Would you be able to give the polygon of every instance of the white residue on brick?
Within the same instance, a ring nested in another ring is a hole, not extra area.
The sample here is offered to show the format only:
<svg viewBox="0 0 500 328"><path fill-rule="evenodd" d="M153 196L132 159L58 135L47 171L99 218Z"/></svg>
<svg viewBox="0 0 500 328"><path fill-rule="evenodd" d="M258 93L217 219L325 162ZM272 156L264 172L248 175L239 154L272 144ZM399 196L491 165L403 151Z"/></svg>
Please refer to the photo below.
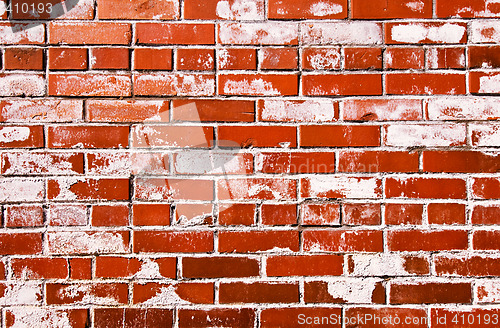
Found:
<svg viewBox="0 0 500 328"><path fill-rule="evenodd" d="M355 177L350 177L342 176L338 177L328 176L314 176L309 178L310 184L310 193L311 197L315 197L324 193L331 192L337 192L346 198L377 198L378 196L380 187L376 178L368 178L364 179Z"/></svg>
<svg viewBox="0 0 500 328"><path fill-rule="evenodd" d="M378 44L382 43L382 29L379 24L370 22L337 22L333 23L302 23L301 34L303 42L307 44Z"/></svg>
<svg viewBox="0 0 500 328"><path fill-rule="evenodd" d="M179 296L176 292L176 288L173 284L166 287L162 286L159 292L153 297L140 304L149 305L164 305L185 304L191 304L191 303L179 297Z"/></svg>
<svg viewBox="0 0 500 328"><path fill-rule="evenodd" d="M96 162L102 162L105 164L89 167L89 174L115 175L129 175L130 173L132 163L129 153L94 153Z"/></svg>
<svg viewBox="0 0 500 328"><path fill-rule="evenodd" d="M361 276L405 276L409 274L405 268L405 258L398 254L357 254L352 256L354 267L352 275Z"/></svg>
<svg viewBox="0 0 500 328"><path fill-rule="evenodd" d="M500 124L495 124L491 123L489 124L471 124L470 129L477 139L476 142L477 146L500 146Z"/></svg>
<svg viewBox="0 0 500 328"><path fill-rule="evenodd" d="M23 206L13 205L11 206L6 206L6 211L5 218L7 222L15 222L21 226L34 226L38 224L41 220L42 213L41 206L39 208L35 206Z"/></svg>
<svg viewBox="0 0 500 328"><path fill-rule="evenodd" d="M4 306L9 305L39 305L41 298L41 285L36 283L30 282L15 282L13 283L7 283L6 288L3 295L0 299L0 305Z"/></svg>
<svg viewBox="0 0 500 328"><path fill-rule="evenodd" d="M0 43L5 44L13 44L26 40L32 43L43 43L45 33L44 28L44 24L32 24L33 26L29 27L29 24L19 24L24 27L19 28L18 24L14 24L14 29L12 29L10 25L0 25Z"/></svg>
<svg viewBox="0 0 500 328"><path fill-rule="evenodd" d="M500 99L491 97L440 97L438 98L432 98L428 100L428 106L427 104L429 118L433 120L458 120L456 119L471 120L500 119Z"/></svg>
<svg viewBox="0 0 500 328"><path fill-rule="evenodd" d="M331 69L335 69L340 67L340 52L336 49L327 49L312 55L307 55L307 59L313 69L318 70Z"/></svg>
<svg viewBox="0 0 500 328"><path fill-rule="evenodd" d="M386 144L393 146L404 146L408 147L417 146L450 146L464 143L466 138L466 130L465 125L461 124L420 125L400 125L395 124L387 127L386 134Z"/></svg>
<svg viewBox="0 0 500 328"><path fill-rule="evenodd" d="M422 12L425 7L425 3L421 0L416 0L418 1L411 1L406 3L405 6L409 8L411 10L415 12Z"/></svg>
<svg viewBox="0 0 500 328"><path fill-rule="evenodd" d="M176 95L181 96L208 96L213 95L215 89L213 76L209 78L205 75L187 74L146 74L142 75L138 75L135 81L139 88L144 90L146 94L150 91L145 89L152 85L168 88Z"/></svg>
<svg viewBox="0 0 500 328"><path fill-rule="evenodd" d="M71 120L82 119L82 100L8 100L5 104L1 111L4 119L8 122L28 121L29 122L34 121L61 122Z"/></svg>
<svg viewBox="0 0 500 328"><path fill-rule="evenodd" d="M10 328L73 328L73 326L69 319L68 312L51 308L29 307L12 307L8 309L12 313L14 322Z"/></svg>
<svg viewBox="0 0 500 328"><path fill-rule="evenodd" d="M222 151L191 151L187 152L178 153L176 157L175 168L178 173L191 174L216 174L244 172L246 171L247 166L243 157L236 152Z"/></svg>
<svg viewBox="0 0 500 328"><path fill-rule="evenodd" d="M264 18L263 4L263 0L238 0L232 1L222 0L217 3L216 10L217 16L224 19L239 20L260 20Z"/></svg>
<svg viewBox="0 0 500 328"><path fill-rule="evenodd" d="M37 173L60 174L72 174L76 173L72 168L72 164L67 160L74 154L64 153L55 154L24 152L17 152L13 153L8 153L4 154L4 162L9 162L9 167L4 167L6 174L30 174Z"/></svg>
<svg viewBox="0 0 500 328"><path fill-rule="evenodd" d="M94 232L72 231L70 232L52 232L48 234L48 251L52 254L63 254L84 253L88 254L99 253L123 253L127 252L127 248L124 243L123 237L120 233L100 231Z"/></svg>
<svg viewBox="0 0 500 328"><path fill-rule="evenodd" d="M228 50L226 49L219 49L218 52L218 58L219 68L223 69L227 67L230 56Z"/></svg>
<svg viewBox="0 0 500 328"><path fill-rule="evenodd" d="M500 74L495 74L497 75L491 75L481 76L480 79L479 84L480 86L479 93L488 93L486 94L500 93Z"/></svg>
<svg viewBox="0 0 500 328"><path fill-rule="evenodd" d="M71 187L75 184L86 180L83 178L72 177L68 177L66 178L60 178L56 180L59 188L59 194L53 199L58 200L75 200L77 199L77 195L71 191Z"/></svg>
<svg viewBox="0 0 500 328"><path fill-rule="evenodd" d="M18 141L23 141L28 139L30 134L30 128L28 127L5 127L0 129L0 143L6 143Z"/></svg>
<svg viewBox="0 0 500 328"><path fill-rule="evenodd" d="M151 279L162 278L162 276L159 270L159 266L157 262L151 260L146 258L142 260L141 267L139 271L134 275L134 278L147 279Z"/></svg>
<svg viewBox="0 0 500 328"><path fill-rule="evenodd" d="M19 74L8 74L0 77L0 96L43 96L45 93L45 79L41 76L37 75ZM1 34L1 28L0 30L0 36Z"/></svg>
<svg viewBox="0 0 500 328"><path fill-rule="evenodd" d="M429 40L434 42L449 43L459 43L463 38L466 33L466 27L455 24L447 23L440 26L426 26L423 24L414 23L412 24L408 24L394 25L391 30L392 39L395 41L409 43L419 43L425 40Z"/></svg>
<svg viewBox="0 0 500 328"><path fill-rule="evenodd" d="M353 120L359 119L365 114L375 114L377 120L400 120L408 117L412 119L421 119L421 101L413 99L390 99L386 101L371 101L367 107L362 101L354 100L347 100L343 102L344 106L344 119Z"/></svg>
<svg viewBox="0 0 500 328"><path fill-rule="evenodd" d="M470 28L471 32L470 37L470 41L473 43L486 43L490 42L497 43L500 38L500 22L497 20L473 20L470 24Z"/></svg>
<svg viewBox="0 0 500 328"><path fill-rule="evenodd" d="M328 292L333 298L340 299L347 303L351 303L358 304L367 303L371 304L372 302L373 291L374 291L377 283L381 281L380 279L371 279L343 278L339 278L328 282Z"/></svg>
<svg viewBox="0 0 500 328"><path fill-rule="evenodd" d="M261 78L255 78L251 79L246 79L238 81L230 80L225 82L223 90L224 94L236 95L245 94L258 94L271 96L276 95L280 95L280 91L275 88L271 82L265 81Z"/></svg>
<svg viewBox="0 0 500 328"><path fill-rule="evenodd" d="M4 179L0 179L0 201L14 202L21 201L39 201L43 199L44 193L44 181L39 179L21 178L6 178Z"/></svg>
<svg viewBox="0 0 500 328"><path fill-rule="evenodd" d="M112 297L105 297L93 295L93 285L82 285L74 284L61 288L58 292L58 296L65 298L75 299L75 302L72 304L82 304L105 305L116 305L120 303L114 298ZM78 298L82 298L77 301Z"/></svg>
<svg viewBox="0 0 500 328"><path fill-rule="evenodd" d="M0 4L0 16L4 15L6 13L7 9L6 4L7 6L7 3L3 1L1 1Z"/></svg>
<svg viewBox="0 0 500 328"><path fill-rule="evenodd" d="M123 96L129 94L130 81L130 77L123 75L115 75L111 76L105 75L98 75L60 75L55 84L53 92L73 95L78 96L105 95L113 94L111 95Z"/></svg>
<svg viewBox="0 0 500 328"><path fill-rule="evenodd" d="M496 279L489 279L487 280L477 280L475 286L476 295L478 303L500 303L500 280Z"/></svg>
<svg viewBox="0 0 500 328"><path fill-rule="evenodd" d="M49 224L54 225L86 225L87 221L87 209L85 205L50 205L48 212L48 218Z"/></svg>
<svg viewBox="0 0 500 328"><path fill-rule="evenodd" d="M309 13L314 16L318 17L322 17L326 16L331 15L342 13L343 9L342 5L333 3L329 3L321 1L317 2L315 2L310 5L309 9Z"/></svg>
<svg viewBox="0 0 500 328"><path fill-rule="evenodd" d="M298 25L293 23L277 22L267 22L265 23L224 23L220 24L219 35L222 44L286 44L294 41L297 37Z"/></svg>

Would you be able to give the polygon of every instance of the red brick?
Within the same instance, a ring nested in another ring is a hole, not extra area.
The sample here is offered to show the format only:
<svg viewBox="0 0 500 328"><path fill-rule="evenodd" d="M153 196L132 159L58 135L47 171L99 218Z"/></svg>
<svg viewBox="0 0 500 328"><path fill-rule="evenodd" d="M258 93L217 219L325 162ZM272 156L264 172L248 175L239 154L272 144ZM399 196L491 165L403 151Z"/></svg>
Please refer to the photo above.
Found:
<svg viewBox="0 0 500 328"><path fill-rule="evenodd" d="M465 204L443 203L430 203L427 208L428 222L431 224L466 224L466 218L465 214L466 212L466 208Z"/></svg>
<svg viewBox="0 0 500 328"><path fill-rule="evenodd" d="M347 18L348 5L346 0L337 0L317 1L319 0L305 2L300 0L290 0L286 1L274 0L269 1L269 12L268 17L271 19L342 19Z"/></svg>
<svg viewBox="0 0 500 328"><path fill-rule="evenodd" d="M380 74L323 74L321 75L302 75L302 90L305 96L317 96L340 95L345 96L349 95L353 96L358 95L382 95L382 78Z"/></svg>
<svg viewBox="0 0 500 328"><path fill-rule="evenodd" d="M467 39L467 27L466 23L430 22L396 22L385 24L385 40L386 44L403 44L407 43L412 44L449 44L466 43Z"/></svg>
<svg viewBox="0 0 500 328"><path fill-rule="evenodd" d="M32 258L30 259L12 259L11 264L13 275L16 279L66 279L68 276L68 263L66 259L60 258Z"/></svg>
<svg viewBox="0 0 500 328"><path fill-rule="evenodd" d="M180 252L185 253L208 252L212 252L214 247L213 234L211 231L134 231L134 252L154 252L175 253Z"/></svg>
<svg viewBox="0 0 500 328"><path fill-rule="evenodd" d="M388 225L409 225L407 224L416 225L421 225L423 218L423 204L385 204L385 223Z"/></svg>
<svg viewBox="0 0 500 328"><path fill-rule="evenodd" d="M224 142L230 141L239 144L242 148L259 147L277 147L281 144L288 144L288 147L293 147L294 149L297 145L296 136L296 127L274 126L220 126L218 130L219 144L224 147Z"/></svg>
<svg viewBox="0 0 500 328"><path fill-rule="evenodd" d="M466 93L466 84L465 75L461 74L425 73L417 74L411 74L397 73L395 74L388 74L386 77L386 89L388 94L421 95L426 95L449 94L453 95L464 94Z"/></svg>
<svg viewBox="0 0 500 328"><path fill-rule="evenodd" d="M206 310L198 309L180 309L178 314L179 326L184 327L200 328L207 327L213 327L217 326L231 328L254 328L255 313L253 309L241 308L228 309L218 308L216 309L210 309Z"/></svg>
<svg viewBox="0 0 500 328"><path fill-rule="evenodd" d="M381 224L381 211L380 204L366 204L344 203L342 207L342 225L377 225Z"/></svg>
<svg viewBox="0 0 500 328"><path fill-rule="evenodd" d="M353 322L346 323L346 328L389 328L393 327L395 328L404 324L405 327L412 328L427 328L427 312L423 309L420 309L385 307L387 308L348 308L345 314L347 318L360 318L360 320L353 320Z"/></svg>
<svg viewBox="0 0 500 328"><path fill-rule="evenodd" d="M129 49L125 48L92 48L90 57L93 70L94 69L117 69L128 70L130 67L129 59L130 55Z"/></svg>
<svg viewBox="0 0 500 328"><path fill-rule="evenodd" d="M230 204L219 204L218 224L223 225L245 225L249 226L255 224L255 218L256 204L244 204L232 203Z"/></svg>
<svg viewBox="0 0 500 328"><path fill-rule="evenodd" d="M175 279L176 277L176 260L174 257L149 259L147 258L142 260L134 258L116 257L108 257L100 256L96 258L95 265L95 274L97 278L109 278L113 279L118 278L159 278L157 277L152 277L141 275L140 272L143 268L151 264L158 267L158 271L161 275L161 277Z"/></svg>
<svg viewBox="0 0 500 328"><path fill-rule="evenodd" d="M474 199L500 199L500 178L474 178L472 188L473 194Z"/></svg>
<svg viewBox="0 0 500 328"><path fill-rule="evenodd" d="M304 48L302 52L302 69L313 70L337 70L341 68L341 54L339 48L319 48L314 47L310 48Z"/></svg>
<svg viewBox="0 0 500 328"><path fill-rule="evenodd" d="M215 79L214 75L208 74L194 74L188 73L184 74L180 73L172 74L158 74L136 74L133 79L135 95L150 96L210 96L214 94L215 90Z"/></svg>
<svg viewBox="0 0 500 328"><path fill-rule="evenodd" d="M134 69L139 70L172 70L172 49L166 49L144 48L135 48L134 51Z"/></svg>
<svg viewBox="0 0 500 328"><path fill-rule="evenodd" d="M152 226L157 225L164 226L170 224L170 204L133 204L132 211L132 217L133 225L146 226Z"/></svg>
<svg viewBox="0 0 500 328"><path fill-rule="evenodd" d="M418 2L410 2L394 0L384 1L386 0L353 0L352 5L352 18L357 19L386 19L395 18L399 19L408 18L432 18L432 0L426 0Z"/></svg>
<svg viewBox="0 0 500 328"><path fill-rule="evenodd" d="M243 45L298 45L298 24L290 22L270 22L240 23L219 23L218 28L218 38L220 44Z"/></svg>
<svg viewBox="0 0 500 328"><path fill-rule="evenodd" d="M48 186L47 197L50 199L58 199L69 200L73 199L86 200L129 200L129 179L110 179L106 178L98 179L82 179L76 182L72 181L68 181L63 178L51 179L48 182Z"/></svg>
<svg viewBox="0 0 500 328"><path fill-rule="evenodd" d="M176 225L185 225L189 226L194 224L199 226L204 225L214 225L213 205L205 203L199 204L182 203L180 204L176 204L175 209L175 213L173 219Z"/></svg>
<svg viewBox="0 0 500 328"><path fill-rule="evenodd" d="M237 178L233 179L219 180L217 184L217 190L219 199L240 199L247 200L251 199L262 200L293 200L297 198L296 190L297 186L297 180L262 178L250 178L252 179Z"/></svg>
<svg viewBox="0 0 500 328"><path fill-rule="evenodd" d="M293 225L297 224L297 204L262 204L260 214L261 223L265 225Z"/></svg>
<svg viewBox="0 0 500 328"><path fill-rule="evenodd" d="M69 258L70 274L70 279L87 280L92 279L92 258L83 258Z"/></svg>
<svg viewBox="0 0 500 328"><path fill-rule="evenodd" d="M465 68L466 64L465 59L465 48L430 48L427 52L427 67L431 69L458 69Z"/></svg>
<svg viewBox="0 0 500 328"><path fill-rule="evenodd" d="M133 287L133 303L136 304L146 302L156 296L156 295L164 293L163 290L168 289L173 289L172 294L176 294L182 300L197 304L212 304L214 301L214 288L213 283L195 283L186 282L182 283L179 283L175 285L169 285L157 283L149 283L143 284L139 283L135 283ZM162 301L160 300L158 305L164 305Z"/></svg>
<svg viewBox="0 0 500 328"><path fill-rule="evenodd" d="M339 308L331 308L315 306L314 307L270 308L263 309L261 313L261 328L267 328L282 327L297 328L304 327L304 324L320 324L325 322L326 320L321 318L328 318L329 325L322 325L322 326L334 328L342 328L342 310Z"/></svg>
<svg viewBox="0 0 500 328"><path fill-rule="evenodd" d="M200 24L178 23L137 23L136 28L136 42L139 44L173 44L190 45L213 44L215 43L215 28L214 24Z"/></svg>
<svg viewBox="0 0 500 328"><path fill-rule="evenodd" d="M339 154L339 158L338 171L343 172L418 172L419 168L419 153L378 151L341 151Z"/></svg>
<svg viewBox="0 0 500 328"><path fill-rule="evenodd" d="M10 70L10 69L29 70L43 70L44 66L44 53L43 49L39 48L6 48L4 54L4 68Z"/></svg>
<svg viewBox="0 0 500 328"><path fill-rule="evenodd" d="M299 301L299 288L298 283L287 283L255 282L251 283L235 282L230 283L221 283L219 290L220 303L295 303Z"/></svg>
<svg viewBox="0 0 500 328"><path fill-rule="evenodd" d="M168 122L169 105L168 101L158 100L88 100L86 103L86 111L88 120L96 122L152 122L157 121L164 122Z"/></svg>
<svg viewBox="0 0 500 328"><path fill-rule="evenodd" d="M296 49L290 48L264 48L260 50L260 61L259 59L261 69L278 70L293 70L298 68L298 53Z"/></svg>
<svg viewBox="0 0 500 328"><path fill-rule="evenodd" d="M215 54L214 49L197 49L189 48L185 49L181 48L177 50L177 59L176 68L179 70L214 70Z"/></svg>
<svg viewBox="0 0 500 328"><path fill-rule="evenodd" d="M116 253L127 253L129 248L129 243L130 237L128 231L104 230L90 231L75 230L71 231L65 230L67 231L51 231L46 234L46 237L48 241L47 252L48 254L59 255L68 254L83 255L99 253L99 254Z"/></svg>
<svg viewBox="0 0 500 328"><path fill-rule="evenodd" d="M127 304L128 292L128 288L127 284L121 283L97 283L77 284L79 285L64 283L48 283L46 286L46 299L48 305L73 304L83 304L104 305L113 302L116 304Z"/></svg>
<svg viewBox="0 0 500 328"><path fill-rule="evenodd" d="M475 72L470 72L469 77L469 84L470 92L474 94L500 94L500 87L498 83L498 74L495 72L491 73L485 72L479 72L473 71Z"/></svg>
<svg viewBox="0 0 500 328"><path fill-rule="evenodd" d="M429 172L440 172L463 173L495 173L500 172L500 155L485 154L481 152L465 151L431 151L425 151L423 154L423 170Z"/></svg>
<svg viewBox="0 0 500 328"><path fill-rule="evenodd" d="M424 282L416 284L414 283L392 283L390 291L390 304L421 304L444 303L470 303L472 300L471 287L471 283L454 283L448 282L442 283Z"/></svg>
<svg viewBox="0 0 500 328"><path fill-rule="evenodd" d="M276 153L262 153L258 154L256 168L265 173L293 173L331 173L335 172L335 154L332 152L284 152Z"/></svg>
<svg viewBox="0 0 500 328"><path fill-rule="evenodd" d="M207 148L213 146L213 127L187 126L156 126L139 125L133 127L132 134L132 147L145 147L149 148L160 147L168 147L183 148L187 147L198 148Z"/></svg>
<svg viewBox="0 0 500 328"><path fill-rule="evenodd" d="M131 25L126 23L106 22L52 22L48 24L49 34L49 44L101 44L105 45L120 44L129 44L131 41Z"/></svg>
<svg viewBox="0 0 500 328"><path fill-rule="evenodd" d="M383 252L383 236L382 231L368 230L304 230L302 237L304 250L310 252L324 251L329 252Z"/></svg>
<svg viewBox="0 0 500 328"><path fill-rule="evenodd" d="M1 139L0 144L0 148L36 148L43 147L43 134L44 134L42 126L7 126L3 125L0 129L0 133Z"/></svg>
<svg viewBox="0 0 500 328"><path fill-rule="evenodd" d="M437 17L441 18L454 17L472 18L483 17L498 17L500 13L500 9L497 2L491 2L484 0L476 0L472 1L468 0L458 0L451 2L451 3L445 0L437 0L436 5L436 9Z"/></svg>
<svg viewBox="0 0 500 328"><path fill-rule="evenodd" d="M472 224L485 225L496 225L500 223L500 206L496 205L476 205L473 209L471 217Z"/></svg>
<svg viewBox="0 0 500 328"><path fill-rule="evenodd" d="M391 69L423 69L425 65L424 58L424 49L420 48L387 48L384 54L385 58L385 67Z"/></svg>
<svg viewBox="0 0 500 328"><path fill-rule="evenodd" d="M94 324L95 328L119 327L128 328L171 328L173 325L173 310L167 309L158 309L149 307L147 308L97 308L94 311Z"/></svg>
<svg viewBox="0 0 500 328"><path fill-rule="evenodd" d="M184 278L228 278L226 277L237 278L259 276L259 262L255 259L240 257L200 257L194 258L184 257L182 260L182 273Z"/></svg>
<svg viewBox="0 0 500 328"><path fill-rule="evenodd" d="M400 230L398 231L389 231L388 236L388 246L390 251L433 251L456 250L467 250L468 240L467 231L453 230L432 231L414 230Z"/></svg>
<svg viewBox="0 0 500 328"><path fill-rule="evenodd" d="M122 148L128 146L128 142L129 130L128 126L49 126L47 138L49 148L73 148L79 146L85 148Z"/></svg>
<svg viewBox="0 0 500 328"><path fill-rule="evenodd" d="M7 310L5 315L6 327L10 328L20 324L18 322L33 322L30 320L35 320L35 322L43 327L44 325L49 327L54 324L54 321L59 320L66 322L73 328L87 328L90 320L89 316L90 316L88 309L63 309L45 308L42 307L38 308L33 308L27 311L19 311L14 308Z"/></svg>
<svg viewBox="0 0 500 328"><path fill-rule="evenodd" d="M38 254L42 253L42 233L0 233L0 255L27 255Z"/></svg>
<svg viewBox="0 0 500 328"><path fill-rule="evenodd" d="M380 179L373 177L335 176L317 176L309 178L303 178L301 182L301 189L300 193L303 198L380 198L382 193L382 185Z"/></svg>
<svg viewBox="0 0 500 328"><path fill-rule="evenodd" d="M59 174L83 174L84 157L82 153L57 153L33 152L29 153L19 152L3 153L3 163L2 172L5 174Z"/></svg>
<svg viewBox="0 0 500 328"><path fill-rule="evenodd" d="M340 205L336 203L328 202L321 203L301 203L301 225L315 225L319 226L324 225L340 225Z"/></svg>
<svg viewBox="0 0 500 328"><path fill-rule="evenodd" d="M345 60L344 64L346 69L351 70L381 69L382 69L382 50L379 48L344 48Z"/></svg>
<svg viewBox="0 0 500 328"><path fill-rule="evenodd" d="M88 66L87 61L87 49L81 48L49 48L48 53L48 66L50 70L86 70Z"/></svg>
<svg viewBox="0 0 500 328"><path fill-rule="evenodd" d="M241 48L224 48L218 50L217 59L218 57L218 68L221 70L245 70L243 69L256 70L257 68L257 49Z"/></svg>
<svg viewBox="0 0 500 328"><path fill-rule="evenodd" d="M364 280L359 281L351 280L340 280L328 282L324 281L314 281L306 282L304 288L304 299L306 303L337 303L342 304L354 302L370 303L381 304L385 303L385 289L381 282ZM365 296L361 296L360 300L351 301L352 295L352 289L347 289L346 285L356 286L361 287L360 284L365 288L369 288L371 292ZM332 295L329 290L338 290L337 295ZM340 284L338 288L336 288L336 283Z"/></svg>
<svg viewBox="0 0 500 328"><path fill-rule="evenodd" d="M283 249L293 251L299 251L299 236L297 231L219 231L219 252L226 253L250 253L270 251L275 251Z"/></svg>
<svg viewBox="0 0 500 328"><path fill-rule="evenodd" d="M125 19L132 20L143 19L160 20L177 19L179 16L179 3L176 1L167 1L155 0L146 3L138 1L118 0L107 1L101 0L97 0L97 15L99 19Z"/></svg>
<svg viewBox="0 0 500 328"><path fill-rule="evenodd" d="M496 46L485 47L483 46L473 46L468 48L469 68L500 68L500 62L499 58L500 52L500 47Z"/></svg>
<svg viewBox="0 0 500 328"><path fill-rule="evenodd" d="M244 3L234 2L230 2L222 3L217 0L186 0L184 3L184 16L186 19L219 20L227 19L232 20L260 20L264 19L264 0L250 0Z"/></svg>
<svg viewBox="0 0 500 328"><path fill-rule="evenodd" d="M456 276L458 275L468 277L474 276L475 277L500 276L500 265L497 257L478 256L471 256L449 255L444 255L442 256L438 256L434 258L434 265L437 274L441 276L450 276L448 275Z"/></svg>
<svg viewBox="0 0 500 328"><path fill-rule="evenodd" d="M98 96L107 97L111 96L118 97L131 95L131 81L130 76L124 75L98 74L50 74L48 78L48 92L50 96Z"/></svg>
<svg viewBox="0 0 500 328"><path fill-rule="evenodd" d="M386 181L386 189L385 191L386 197L393 198L439 198L462 199L466 199L466 190L465 181L461 179L441 178L388 178Z"/></svg>
<svg viewBox="0 0 500 328"><path fill-rule="evenodd" d="M137 178L134 187L136 192L135 199L140 200L146 200L150 201L151 199L160 200L173 200L171 199L179 200L183 199L188 200L203 200L210 201L214 199L213 190L213 181L209 180L185 179L181 179L149 178Z"/></svg>
<svg viewBox="0 0 500 328"><path fill-rule="evenodd" d="M44 226L44 217L43 210L42 206L38 205L16 205L10 206L4 208L3 220L6 227L29 227Z"/></svg>
<svg viewBox="0 0 500 328"><path fill-rule="evenodd" d="M296 256L274 256L268 257L266 267L268 276L339 276L343 274L343 256L339 255L298 255Z"/></svg>
<svg viewBox="0 0 500 328"><path fill-rule="evenodd" d="M236 122L253 122L255 117L254 102L245 100L220 100L212 99L208 100L200 99L191 99L187 100L181 99L173 99L172 104L173 120L178 121L209 122L215 121Z"/></svg>
<svg viewBox="0 0 500 328"><path fill-rule="evenodd" d="M413 99L348 99L343 102L343 120L368 121L417 120L422 120L422 104L421 100Z"/></svg>
<svg viewBox="0 0 500 328"><path fill-rule="evenodd" d="M494 231L481 230L473 232L473 248L476 250L500 250L500 231Z"/></svg>
<svg viewBox="0 0 500 328"><path fill-rule="evenodd" d="M218 88L220 95L236 95L259 96L283 96L298 95L298 76L294 74L226 74L222 75L219 75Z"/></svg>
<svg viewBox="0 0 500 328"><path fill-rule="evenodd" d="M334 126L320 125L308 125L306 126L300 126L300 134L301 138L300 142L300 146L305 147L361 147L380 146L380 126L341 125Z"/></svg>

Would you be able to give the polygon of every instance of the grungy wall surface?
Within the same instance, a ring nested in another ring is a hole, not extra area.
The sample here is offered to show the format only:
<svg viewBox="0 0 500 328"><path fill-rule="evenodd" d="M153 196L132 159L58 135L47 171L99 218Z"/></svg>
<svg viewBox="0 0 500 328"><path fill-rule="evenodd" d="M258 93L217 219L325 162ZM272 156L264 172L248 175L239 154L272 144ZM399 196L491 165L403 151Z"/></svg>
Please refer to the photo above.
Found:
<svg viewBox="0 0 500 328"><path fill-rule="evenodd" d="M0 196L2 220L0 230L0 289L1 327L17 328L316 327L484 328L500 326L500 44L500 0L85 0L49 1L0 0L0 159Z"/></svg>

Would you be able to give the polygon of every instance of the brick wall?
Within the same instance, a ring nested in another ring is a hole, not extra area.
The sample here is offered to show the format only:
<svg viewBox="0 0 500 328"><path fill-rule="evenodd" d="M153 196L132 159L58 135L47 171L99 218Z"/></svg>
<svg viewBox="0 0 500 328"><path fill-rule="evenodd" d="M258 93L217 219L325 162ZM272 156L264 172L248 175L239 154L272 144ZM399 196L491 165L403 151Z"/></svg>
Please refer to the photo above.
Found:
<svg viewBox="0 0 500 328"><path fill-rule="evenodd" d="M500 0L82 0L68 4L66 14L58 2L14 1L0 3L1 70L0 75L0 193L2 224L0 231L0 299L2 327L100 327L411 327L498 327L500 323L500 174L500 45ZM37 13L22 9L33 4Z"/></svg>

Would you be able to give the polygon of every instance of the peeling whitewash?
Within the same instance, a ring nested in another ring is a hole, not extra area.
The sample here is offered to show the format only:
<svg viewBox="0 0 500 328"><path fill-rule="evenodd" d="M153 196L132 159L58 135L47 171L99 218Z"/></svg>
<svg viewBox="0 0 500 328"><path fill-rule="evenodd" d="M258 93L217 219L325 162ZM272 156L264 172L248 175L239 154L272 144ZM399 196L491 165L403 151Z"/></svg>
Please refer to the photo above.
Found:
<svg viewBox="0 0 500 328"><path fill-rule="evenodd" d="M7 202L22 202L39 201L43 200L45 193L45 186L44 181L40 179L24 178L5 178L0 180L0 201Z"/></svg>
<svg viewBox="0 0 500 328"><path fill-rule="evenodd" d="M261 119L265 121L281 121L304 122L329 122L335 120L335 107L333 101L327 100L307 100L303 101L283 100L265 100L262 102L261 113Z"/></svg>
<svg viewBox="0 0 500 328"><path fill-rule="evenodd" d="M62 231L58 232L48 232L48 252L51 254L92 254L96 253L100 254L107 253L126 253L128 249L122 234L119 232L93 231L95 232L75 231Z"/></svg>
<svg viewBox="0 0 500 328"><path fill-rule="evenodd" d="M231 1L225 0L220 0L217 4L216 8L216 12L217 16L224 19L235 20L264 20L264 0L235 0Z"/></svg>
<svg viewBox="0 0 500 328"><path fill-rule="evenodd" d="M369 278L360 279L352 278L338 278L336 279L328 280L328 285L327 289L329 294L336 299L340 299L347 303L356 304L372 303L373 293L378 282L379 283L383 281L381 279Z"/></svg>
<svg viewBox="0 0 500 328"><path fill-rule="evenodd" d="M378 198L380 193L380 182L375 178L362 178L342 176L314 176L309 178L309 193L310 197L321 197L321 196L331 192L338 193L345 198Z"/></svg>
<svg viewBox="0 0 500 328"><path fill-rule="evenodd" d="M429 125L410 125L395 124L387 126L385 139L386 145L395 146L404 146L408 147L417 146L426 146L430 147L435 146L448 146L464 144L466 140L466 131L465 124L451 124Z"/></svg>
<svg viewBox="0 0 500 328"><path fill-rule="evenodd" d="M13 325L9 328L74 328L69 317L69 313L63 310L52 308L26 307L12 307L8 310L14 318Z"/></svg>
<svg viewBox="0 0 500 328"><path fill-rule="evenodd" d="M434 120L486 120L484 119L494 120L500 118L500 99L492 97L444 97L440 98L430 98L427 103L427 108L429 119Z"/></svg>
<svg viewBox="0 0 500 328"><path fill-rule="evenodd" d="M427 26L424 24L406 24L394 25L391 29L391 36L394 41L408 43L419 43L428 40L441 43L460 43L466 34L466 28L467 27L449 23L447 23L441 26Z"/></svg>
<svg viewBox="0 0 500 328"><path fill-rule="evenodd" d="M336 22L334 23L303 23L301 26L301 35L302 39L305 44L378 44L382 43L382 29L380 24L371 22Z"/></svg>
<svg viewBox="0 0 500 328"><path fill-rule="evenodd" d="M33 282L12 282L10 283L6 283L6 286L2 296L0 298L0 305L4 306L15 305L41 305L42 288L41 284Z"/></svg>
<svg viewBox="0 0 500 328"><path fill-rule="evenodd" d="M298 25L294 23L282 22L269 22L267 23L221 23L219 26L219 39L222 44L287 44L292 43L297 40Z"/></svg>

